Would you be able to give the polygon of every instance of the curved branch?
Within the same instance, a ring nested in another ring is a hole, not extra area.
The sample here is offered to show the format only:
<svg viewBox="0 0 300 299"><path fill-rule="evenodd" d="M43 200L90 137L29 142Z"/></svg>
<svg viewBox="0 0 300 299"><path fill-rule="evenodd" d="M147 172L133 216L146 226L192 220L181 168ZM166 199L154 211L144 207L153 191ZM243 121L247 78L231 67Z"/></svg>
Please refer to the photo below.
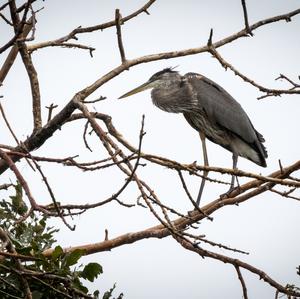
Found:
<svg viewBox="0 0 300 299"><path fill-rule="evenodd" d="M233 258L220 254L203 249L183 239L177 240L183 247L200 255L202 258L207 257L233 265L237 269L241 283L243 288L244 298L247 299L247 292L245 284L241 274L238 269L241 268L245 269L252 273L257 275L260 278L280 292L291 296L300 297L300 292L295 291L287 288L280 284L269 276L263 271L253 266L238 259Z"/></svg>
<svg viewBox="0 0 300 299"><path fill-rule="evenodd" d="M147 10L156 0L149 0L144 6L127 16L123 18L116 19L112 21L97 25L88 27L81 27L81 26L73 30L68 34L67 35L57 39L51 41L47 41L32 45L29 46L29 50L32 52L38 49L39 49L52 46L63 46L65 42L69 41L71 39L77 39L75 35L86 33L90 33L96 31L101 31L108 28L116 26L119 22L119 24L123 24L128 21L134 18L140 14L144 12L148 14L149 14Z"/></svg>
<svg viewBox="0 0 300 299"><path fill-rule="evenodd" d="M282 94L300 94L300 91L299 86L295 85L293 81L294 87L290 89L273 89L267 88L257 83L253 80L249 78L236 69L233 65L226 61L217 51L213 46L210 46L210 52L220 63L227 71L228 67L232 72L246 82L249 83L261 91L266 93L267 94L259 97L258 98L258 99L267 98L265 97L274 96L279 96ZM282 79L283 75L281 75Z"/></svg>

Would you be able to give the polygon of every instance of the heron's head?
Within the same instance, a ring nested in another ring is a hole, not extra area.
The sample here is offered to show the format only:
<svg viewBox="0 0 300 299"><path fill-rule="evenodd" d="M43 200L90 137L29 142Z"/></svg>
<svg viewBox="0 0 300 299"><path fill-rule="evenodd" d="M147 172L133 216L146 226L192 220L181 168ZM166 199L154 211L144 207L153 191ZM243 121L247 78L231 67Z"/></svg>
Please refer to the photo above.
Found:
<svg viewBox="0 0 300 299"><path fill-rule="evenodd" d="M121 99L151 88L166 86L170 84L180 77L180 76L177 71L174 71L174 68L166 68L161 71L158 72L151 76L149 80L141 85L135 88L130 91L119 97L119 99Z"/></svg>

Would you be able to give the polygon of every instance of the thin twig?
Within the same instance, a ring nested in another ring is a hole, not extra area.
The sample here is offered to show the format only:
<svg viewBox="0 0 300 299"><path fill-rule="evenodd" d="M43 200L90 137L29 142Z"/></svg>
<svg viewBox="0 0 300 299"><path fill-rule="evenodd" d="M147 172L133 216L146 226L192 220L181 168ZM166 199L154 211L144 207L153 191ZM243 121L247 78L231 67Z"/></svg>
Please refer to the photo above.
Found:
<svg viewBox="0 0 300 299"><path fill-rule="evenodd" d="M207 217L208 220L213 221L213 218L205 214L200 208L194 200L191 195L187 187L183 176L180 170L177 171L182 184L184 190L187 195L187 196L193 205L195 209L199 211L200 213L204 213L202 214Z"/></svg>
<svg viewBox="0 0 300 299"><path fill-rule="evenodd" d="M248 20L248 16L246 4L246 0L241 0L242 4L244 17L245 27L246 30L249 35L253 36L253 34L250 28Z"/></svg>
<svg viewBox="0 0 300 299"><path fill-rule="evenodd" d="M122 17L119 11L119 9L116 9L115 12L115 18L117 34L118 44L120 54L122 63L124 63L126 60L124 48L122 38L121 25L120 21Z"/></svg>
<svg viewBox="0 0 300 299"><path fill-rule="evenodd" d="M288 289L284 286L278 283L265 273L261 270L253 266L238 259L229 257L224 255L209 251L199 247L189 241L188 240L180 238L175 239L181 244L184 248L199 254L202 258L207 257L224 262L224 263L228 263L236 267L242 268L256 275L270 285L281 292L288 295L299 297L300 293L294 290ZM244 298L247 299L247 292L245 292L244 285L243 287ZM241 282L243 286L243 278Z"/></svg>
<svg viewBox="0 0 300 299"><path fill-rule="evenodd" d="M257 83L243 74L223 58L213 45L209 46L209 51L220 63L227 71L228 68L233 71L235 75L239 76L241 78L246 82L249 83L260 90L261 91L266 93L265 95L258 97L258 99L267 98L265 97L274 96L279 96L282 94L300 94L300 90L298 89L286 89L288 90L282 89L273 89L267 88Z"/></svg>
<svg viewBox="0 0 300 299"><path fill-rule="evenodd" d="M83 137L84 143L87 149L91 152L93 152L93 151L90 147L87 141L86 136L89 123L89 121L87 121L84 127Z"/></svg>
<svg viewBox="0 0 300 299"><path fill-rule="evenodd" d="M30 202L32 209L37 210L43 212L47 214L47 210L39 206L33 197L28 185L26 181L18 169L15 164L12 160L4 151L0 149L0 157L4 160L6 161L10 168L14 173L16 177L22 186Z"/></svg>
<svg viewBox="0 0 300 299"><path fill-rule="evenodd" d="M6 190L10 187L14 185L11 183L9 184L1 184L0 186L0 190Z"/></svg>
<svg viewBox="0 0 300 299"><path fill-rule="evenodd" d="M51 46L62 45L66 42L72 39L77 39L77 35L85 33L89 33L106 29L112 27L116 26L116 20L114 19L114 20L109 22L93 26L87 27L82 27L80 26L71 31L70 33L65 36L62 37L51 41L42 42L36 45L32 45L30 49L35 50ZM148 14L149 14L147 10L156 0L149 0L144 6L132 13L125 17L120 19L120 24L123 24L128 21L134 18L140 14L144 12Z"/></svg>
<svg viewBox="0 0 300 299"><path fill-rule="evenodd" d="M204 236L196 236L186 232L181 233L193 239L198 240L204 243L206 243L214 247L219 247L219 248L234 252L243 254L248 255L249 255L249 252L244 251L239 249L233 248L223 244L214 242L204 238L206 237Z"/></svg>
<svg viewBox="0 0 300 299"><path fill-rule="evenodd" d="M287 81L288 82L293 86L290 90L292 90L296 88L300 88L300 84L296 83L286 76L282 74L279 74L281 75L274 80L276 80L283 79Z"/></svg>
<svg viewBox="0 0 300 299"><path fill-rule="evenodd" d="M240 267L236 265L233 267L235 267L237 274L242 286L243 294L244 299L248 299L247 288L241 272L240 269Z"/></svg>
<svg viewBox="0 0 300 299"><path fill-rule="evenodd" d="M46 109L48 109L48 111L47 124L52 118L52 114L54 109L58 107L58 105L53 105L55 104L51 103L50 106L46 106Z"/></svg>
<svg viewBox="0 0 300 299"><path fill-rule="evenodd" d="M8 121L7 117L6 116L3 108L1 102L0 103L0 111L4 120L5 123L7 127L15 141L17 145L19 145L19 141L14 132Z"/></svg>
<svg viewBox="0 0 300 299"><path fill-rule="evenodd" d="M72 231L74 231L76 227L75 225L73 226L72 226L68 223L63 215L55 197L54 193L49 183L47 178L43 172L39 164L32 158L32 160L41 176L45 184L49 194L52 200L53 206L54 206L58 216L62 219L63 223Z"/></svg>
<svg viewBox="0 0 300 299"><path fill-rule="evenodd" d="M90 100L84 100L83 103L88 104L94 103L105 100L107 98L103 96L100 96L100 97L94 100L92 100L88 101Z"/></svg>
<svg viewBox="0 0 300 299"><path fill-rule="evenodd" d="M5 17L6 16L1 13L0 14L0 15L0 16L8 25L13 26L13 24L10 20Z"/></svg>
<svg viewBox="0 0 300 299"><path fill-rule="evenodd" d="M93 51L97 50L93 47L88 46L80 44L74 43L68 43L66 42L62 43L58 43L54 41L52 42L48 42L47 47L59 47L73 49L79 49L88 50L91 57L93 57ZM39 49L44 47L46 46L41 46L44 44L34 44L28 46L28 51L30 54Z"/></svg>
<svg viewBox="0 0 300 299"><path fill-rule="evenodd" d="M277 190L273 188L270 188L270 191L279 195L283 197L289 198L292 199L299 201L300 201L300 196L298 197L289 195L297 189L295 188L293 188L288 191L286 191L282 192Z"/></svg>
<svg viewBox="0 0 300 299"><path fill-rule="evenodd" d="M14 139L17 145L20 146L20 143L9 122L7 118L2 105L0 101L0 111L4 120L5 123L7 127ZM33 171L35 171L34 167L32 165L29 160L25 157L25 159L26 161Z"/></svg>

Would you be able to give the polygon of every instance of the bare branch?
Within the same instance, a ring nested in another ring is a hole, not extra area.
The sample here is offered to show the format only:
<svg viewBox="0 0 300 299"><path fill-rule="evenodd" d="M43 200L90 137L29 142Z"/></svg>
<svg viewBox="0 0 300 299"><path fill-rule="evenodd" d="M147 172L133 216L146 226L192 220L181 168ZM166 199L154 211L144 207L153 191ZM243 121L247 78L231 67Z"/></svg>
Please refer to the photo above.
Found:
<svg viewBox="0 0 300 299"><path fill-rule="evenodd" d="M13 26L12 22L5 17L5 14L4 16L1 12L0 15L0 16L8 25Z"/></svg>
<svg viewBox="0 0 300 299"><path fill-rule="evenodd" d="M93 152L93 151L88 144L86 137L88 127L89 123L89 121L87 121L84 127L83 137L84 143L87 149L91 152Z"/></svg>
<svg viewBox="0 0 300 299"><path fill-rule="evenodd" d="M78 34L89 33L96 31L101 31L108 28L116 26L116 18L115 20L105 23L98 25L87 27L83 27L79 26L79 27L73 30L68 34L67 35L52 41L41 42L41 43L35 45L31 45L30 48L31 51L35 51L35 50L51 46L64 46L66 42L72 39L77 39L76 35L77 36ZM120 18L119 23L122 24L134 18L145 11L148 15L149 14L147 10L156 0L150 0L142 7L136 11L129 15L123 18Z"/></svg>
<svg viewBox="0 0 300 299"><path fill-rule="evenodd" d="M20 146L20 143L9 122L7 118L2 105L0 101L0 111L4 120L5 123L11 134L15 141L18 146ZM35 170L33 166L31 165L30 161L26 158L25 157L26 161L33 171L34 170Z"/></svg>
<svg viewBox="0 0 300 299"><path fill-rule="evenodd" d="M19 7L17 8L16 12L19 13L26 9L28 5L28 2L29 2L30 5L34 3L34 2L38 0L29 0L31 1L26 2Z"/></svg>
<svg viewBox="0 0 300 299"><path fill-rule="evenodd" d="M105 100L107 98L103 96L99 96L101 97L94 99L96 100L89 100L91 101L85 100L84 99L83 103L88 104L94 103Z"/></svg>
<svg viewBox="0 0 300 299"><path fill-rule="evenodd" d="M60 209L54 194L50 185L47 178L43 172L39 164L32 158L32 160L37 169L40 174L42 178L42 180L46 186L48 192L52 200L53 206L54 206L58 216L62 219L63 223L72 231L74 231L76 226L70 226L67 222L65 218Z"/></svg>
<svg viewBox="0 0 300 299"><path fill-rule="evenodd" d="M68 42L61 43L57 41L50 41L46 43L40 43L32 45L27 46L28 50L28 51L30 54L39 49L47 47L54 47L71 48L75 48L79 49L88 50L90 54L91 57L93 57L93 51L97 50L96 49L92 47L86 46L81 44L73 43L66 43Z"/></svg>
<svg viewBox="0 0 300 299"><path fill-rule="evenodd" d="M271 188L270 191L275 193L283 197L289 198L292 199L299 201L300 201L300 197L298 197L290 195L290 194L296 190L296 188L292 188L288 191L284 191L282 192L277 190L273 188Z"/></svg>
<svg viewBox="0 0 300 299"><path fill-rule="evenodd" d="M0 186L0 190L6 190L10 187L14 185L12 184L1 184Z"/></svg>
<svg viewBox="0 0 300 299"><path fill-rule="evenodd" d="M223 67L227 70L228 68L233 71L235 75L239 76L241 78L246 82L249 83L257 88L261 91L266 93L266 95L261 96L257 99L267 98L265 97L274 96L279 96L283 94L300 94L300 89L289 89L285 90L281 89L273 89L267 88L257 83L240 72L233 66L224 59L216 49L212 46L210 46L209 52L218 60Z"/></svg>
<svg viewBox="0 0 300 299"><path fill-rule="evenodd" d="M243 268L256 275L270 285L284 294L300 297L300 293L296 291L288 289L280 284L274 280L263 271L251 265L237 259L229 257L203 249L185 240L181 239L176 239L183 247L198 254L202 257L207 257L221 261L225 263L229 263L235 267ZM244 285L243 288L244 296L248 294L245 292ZM246 298L248 297L243 297Z"/></svg>
<svg viewBox="0 0 300 299"><path fill-rule="evenodd" d="M30 55L28 52L27 47L24 41L19 41L18 44L19 50L30 81L31 90L32 96L33 118L34 132L42 126L41 112L40 93L38 77ZM10 1L10 7L11 17L13 21L15 32L17 34L19 25L20 26L21 22L18 15L16 11L16 7L14 1ZM32 22L32 29L34 26L35 20L33 15ZM30 1L28 1L28 9L30 6Z"/></svg>
<svg viewBox="0 0 300 299"><path fill-rule="evenodd" d="M14 163L11 159L4 151L0 149L0 157L8 164L10 168L14 173L16 177L22 186L30 202L32 209L43 212L47 214L47 210L46 210L39 206L33 197L28 185L26 181Z"/></svg>
<svg viewBox="0 0 300 299"><path fill-rule="evenodd" d="M120 54L122 63L124 63L126 60L124 48L122 38L121 28L121 24L120 21L122 17L119 11L119 9L116 9L115 14L115 18L117 34L118 44Z"/></svg>
<svg viewBox="0 0 300 299"><path fill-rule="evenodd" d="M191 192L189 192L184 179L182 174L180 170L178 170L178 174L180 178L183 188L187 196L193 205L195 207L193 208L197 210L201 213L203 213L203 215L207 217L210 221L213 221L213 218L208 216L209 215L204 214L204 213L199 207L195 201L192 197L190 193Z"/></svg>
<svg viewBox="0 0 300 299"><path fill-rule="evenodd" d="M291 90L296 88L300 88L300 84L296 83L286 76L282 74L280 74L280 76L274 80L276 80L283 79L290 83L293 87L292 86Z"/></svg>
<svg viewBox="0 0 300 299"><path fill-rule="evenodd" d="M18 144L19 146L19 141L16 136L9 123L7 118L6 117L4 110L0 101L0 111L6 125L14 139L17 145Z"/></svg>
<svg viewBox="0 0 300 299"><path fill-rule="evenodd" d="M0 7L0 11L4 9L4 8L8 6L9 2L8 0L6 3L5 3L1 6Z"/></svg>
<svg viewBox="0 0 300 299"><path fill-rule="evenodd" d="M244 299L248 299L247 288L241 272L240 269L240 267L236 265L235 266L235 267L237 274L242 286L243 294Z"/></svg>
<svg viewBox="0 0 300 299"><path fill-rule="evenodd" d="M253 34L249 26L248 17L247 9L246 4L246 0L241 0L242 4L244 17L245 27L246 30L249 35L253 36Z"/></svg>
<svg viewBox="0 0 300 299"><path fill-rule="evenodd" d="M58 105L53 105L55 104L51 103L50 106L46 106L46 109L48 109L48 111L47 124L52 118L52 114L54 109L58 107Z"/></svg>
<svg viewBox="0 0 300 299"><path fill-rule="evenodd" d="M234 248L232 248L226 245L219 243L214 242L204 238L206 237L204 236L196 236L186 232L183 232L182 234L191 238L195 240L198 240L204 243L206 243L214 247L219 247L219 248L234 252L243 254L248 255L249 255L249 252L248 252Z"/></svg>

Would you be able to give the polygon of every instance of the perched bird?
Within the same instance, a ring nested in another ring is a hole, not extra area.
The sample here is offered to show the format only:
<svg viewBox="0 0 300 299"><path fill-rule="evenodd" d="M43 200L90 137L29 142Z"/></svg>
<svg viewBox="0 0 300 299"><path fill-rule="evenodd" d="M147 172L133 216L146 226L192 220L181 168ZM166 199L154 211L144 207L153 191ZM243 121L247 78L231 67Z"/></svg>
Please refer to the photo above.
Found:
<svg viewBox="0 0 300 299"><path fill-rule="evenodd" d="M151 95L153 104L159 108L167 112L178 113L182 113L187 121L194 129L198 131L201 139L205 166L209 166L205 140L206 138L215 143L232 152L233 165L233 169L236 169L237 165L238 156L243 157L265 168L266 166L267 151L263 144L264 138L254 127L246 113L238 102L227 92L220 86L211 80L202 75L190 72L182 76L178 72L171 68L167 68L156 73L145 83L121 96L120 99L127 97L147 89L152 88ZM204 171L203 177L197 199L197 203L199 206L208 171ZM228 195L234 188L234 184L235 176L232 175L230 187L227 193Z"/></svg>

